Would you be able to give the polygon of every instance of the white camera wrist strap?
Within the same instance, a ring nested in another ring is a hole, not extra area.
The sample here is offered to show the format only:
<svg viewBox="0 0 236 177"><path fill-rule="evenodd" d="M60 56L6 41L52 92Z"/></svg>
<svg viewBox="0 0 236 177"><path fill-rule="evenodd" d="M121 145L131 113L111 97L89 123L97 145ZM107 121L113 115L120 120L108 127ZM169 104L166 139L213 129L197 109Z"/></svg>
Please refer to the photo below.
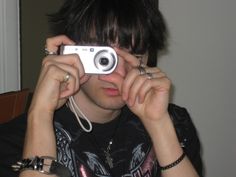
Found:
<svg viewBox="0 0 236 177"><path fill-rule="evenodd" d="M71 110L75 115L82 129L86 132L91 132L92 130L92 125L90 121L83 113L76 103L73 96L70 96L68 101L67 104L70 108ZM86 128L83 124L80 119L81 119L78 114L79 112L81 115L85 120L88 124L88 128Z"/></svg>

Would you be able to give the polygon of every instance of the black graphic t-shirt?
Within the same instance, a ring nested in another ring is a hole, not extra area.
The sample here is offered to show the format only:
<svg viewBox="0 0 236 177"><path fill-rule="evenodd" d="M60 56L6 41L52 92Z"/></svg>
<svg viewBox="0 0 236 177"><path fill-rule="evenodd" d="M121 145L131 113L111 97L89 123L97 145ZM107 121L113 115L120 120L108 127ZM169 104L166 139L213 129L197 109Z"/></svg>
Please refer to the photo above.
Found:
<svg viewBox="0 0 236 177"><path fill-rule="evenodd" d="M111 122L104 124L93 124L93 130L89 133L84 132L80 127L73 113L65 106L56 111L54 117L58 160L70 169L73 177L157 177L161 176L159 167L150 138L139 119L126 107L122 110L121 115ZM11 165L22 159L22 153L27 122L26 114L4 124L0 124L0 177L16 177L20 174L11 170ZM200 176L202 176L202 164L200 154L200 145L196 130L186 110L171 103L169 110L171 116L180 142L183 146L186 154L193 164ZM107 158L104 152L112 140L109 151Z"/></svg>
<svg viewBox="0 0 236 177"><path fill-rule="evenodd" d="M133 176L138 177L161 176L158 172L158 165L152 146L150 139L142 124L131 112L126 109L124 109L119 117L109 123L103 124L93 124L93 129L91 133L87 133L81 130L81 129L77 123L71 124L67 127L66 120L65 118L56 120L67 133L74 132L73 129L78 131L71 136L70 148L63 151L70 151L65 154L72 154L63 158L73 158L69 161L74 161L74 167L73 171L75 176L77 175L83 177L97 176L108 177L110 176L115 177L124 177ZM112 143L110 147L109 154L110 159L113 164L109 166L109 163L104 152L107 148L112 139Z"/></svg>

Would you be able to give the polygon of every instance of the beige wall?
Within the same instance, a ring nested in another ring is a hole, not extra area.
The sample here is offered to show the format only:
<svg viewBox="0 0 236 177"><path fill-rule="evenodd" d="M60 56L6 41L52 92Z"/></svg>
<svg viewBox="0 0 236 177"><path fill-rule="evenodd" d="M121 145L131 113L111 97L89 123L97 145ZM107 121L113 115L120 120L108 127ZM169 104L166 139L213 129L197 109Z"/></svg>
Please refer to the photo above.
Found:
<svg viewBox="0 0 236 177"><path fill-rule="evenodd" d="M200 135L203 147L203 156L206 169L206 177L236 177L235 165L236 159L236 107L235 101L236 99L236 80L235 75L236 69L236 19L235 21L236 13L235 9L236 5L236 0L176 0L160 0L160 7L163 12L169 26L171 35L169 53L165 57L161 58L159 64L164 71L169 75L173 82L175 91L173 101L178 104L187 107L196 125Z"/></svg>
<svg viewBox="0 0 236 177"><path fill-rule="evenodd" d="M53 12L58 8L62 0L42 0L38 1L30 0L21 0L21 45L22 77L22 88L29 88L33 89L36 83L40 69L42 59L44 56L44 50L45 40L48 35L49 37L49 31L46 14Z"/></svg>
<svg viewBox="0 0 236 177"><path fill-rule="evenodd" d="M19 33L19 6L18 1L14 0L0 0L0 93L2 93L16 90L20 89L20 55L19 50L20 46Z"/></svg>

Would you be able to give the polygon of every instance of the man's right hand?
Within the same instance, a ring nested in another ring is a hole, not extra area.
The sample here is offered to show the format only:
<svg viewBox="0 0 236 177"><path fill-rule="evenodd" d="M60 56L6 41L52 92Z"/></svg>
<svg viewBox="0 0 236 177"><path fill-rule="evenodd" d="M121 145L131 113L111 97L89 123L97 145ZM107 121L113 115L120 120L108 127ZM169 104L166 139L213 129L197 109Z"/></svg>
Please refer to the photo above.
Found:
<svg viewBox="0 0 236 177"><path fill-rule="evenodd" d="M29 111L37 111L45 113L49 113L53 115L54 111L62 106L67 101L68 97L79 91L80 85L88 80L88 76L85 75L83 66L77 54L71 54L69 55L48 55L43 59L42 66L40 74L35 90L34 94ZM48 51L53 52L57 52L61 44L62 45L74 45L75 43L70 39L63 35L50 38L47 38L45 47Z"/></svg>

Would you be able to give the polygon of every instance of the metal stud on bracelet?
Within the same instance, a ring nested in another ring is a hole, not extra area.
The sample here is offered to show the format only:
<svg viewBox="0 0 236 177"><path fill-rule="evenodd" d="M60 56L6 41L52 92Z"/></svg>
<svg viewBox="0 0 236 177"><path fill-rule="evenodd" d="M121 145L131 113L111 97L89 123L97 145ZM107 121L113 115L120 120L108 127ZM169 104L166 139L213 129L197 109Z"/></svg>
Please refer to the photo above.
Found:
<svg viewBox="0 0 236 177"><path fill-rule="evenodd" d="M174 167L180 163L184 158L185 157L185 153L183 151L183 153L177 160L172 163L162 167L160 167L161 171L164 171Z"/></svg>
<svg viewBox="0 0 236 177"><path fill-rule="evenodd" d="M42 157L35 156L35 157L24 159L20 161L19 160L16 164L12 165L12 169L15 171L33 170L48 175L56 174L58 177L71 177L71 173L69 169L57 161L54 157L46 156L40 156Z"/></svg>

